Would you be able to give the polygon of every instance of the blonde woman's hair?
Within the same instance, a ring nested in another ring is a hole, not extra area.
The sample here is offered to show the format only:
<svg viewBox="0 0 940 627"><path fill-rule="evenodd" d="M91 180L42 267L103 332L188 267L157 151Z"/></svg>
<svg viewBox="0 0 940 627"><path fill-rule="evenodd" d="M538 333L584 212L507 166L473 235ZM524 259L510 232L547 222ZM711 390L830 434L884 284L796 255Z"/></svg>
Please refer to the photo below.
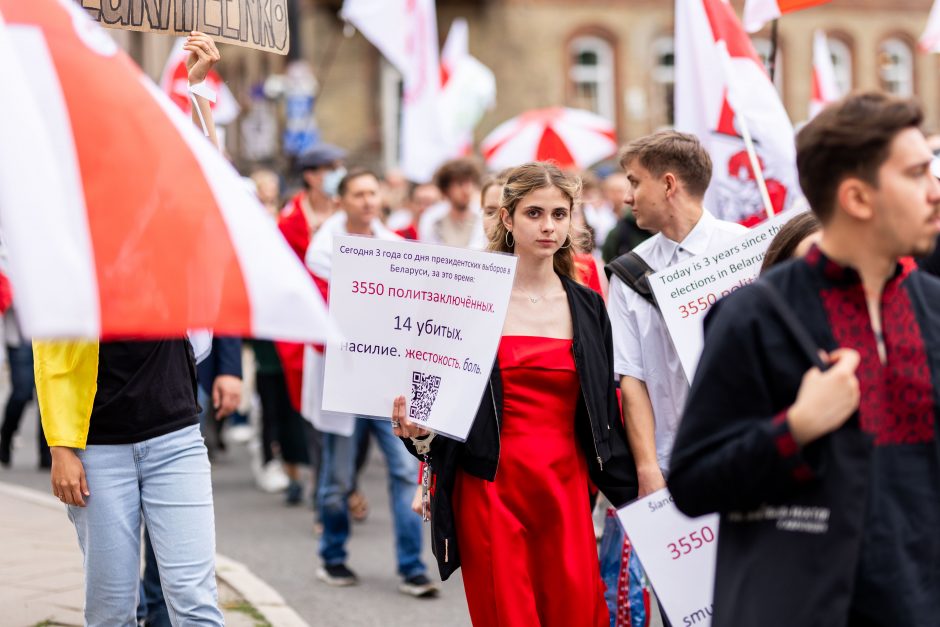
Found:
<svg viewBox="0 0 940 627"><path fill-rule="evenodd" d="M502 194L500 205L513 217L519 202L527 195L535 190L552 187L562 192L569 202L569 213L580 199L581 189L580 178L565 173L553 163L545 162L529 162L512 169L508 172ZM575 231L573 225L569 230L563 247L555 252L553 262L555 272L577 281L574 257L574 253L583 234ZM509 245L508 231L501 218L497 223L493 236L489 243L488 250L496 252L514 253L515 240Z"/></svg>

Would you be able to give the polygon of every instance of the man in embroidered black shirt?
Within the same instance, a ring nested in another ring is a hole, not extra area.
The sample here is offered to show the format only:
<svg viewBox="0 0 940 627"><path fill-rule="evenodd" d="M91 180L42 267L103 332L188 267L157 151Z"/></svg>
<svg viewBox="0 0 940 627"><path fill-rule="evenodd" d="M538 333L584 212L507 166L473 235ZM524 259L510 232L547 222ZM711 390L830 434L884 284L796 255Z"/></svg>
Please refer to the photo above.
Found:
<svg viewBox="0 0 940 627"><path fill-rule="evenodd" d="M749 286L721 301L706 320L706 343L676 441L669 484L678 507L690 516L719 511L721 522L716 573L713 625L925 626L935 624L940 611L940 464L936 431L940 366L940 282L900 259L930 253L940 232L940 182L930 174L931 153L919 128L923 116L916 103L870 92L852 96L822 112L796 138L801 188L824 227L821 241L804 259L786 263L760 280L777 291L786 305L775 304L765 286ZM813 344L828 369L812 368ZM789 328L781 311L788 306L796 313ZM799 326L808 331L804 348L798 343Z"/></svg>

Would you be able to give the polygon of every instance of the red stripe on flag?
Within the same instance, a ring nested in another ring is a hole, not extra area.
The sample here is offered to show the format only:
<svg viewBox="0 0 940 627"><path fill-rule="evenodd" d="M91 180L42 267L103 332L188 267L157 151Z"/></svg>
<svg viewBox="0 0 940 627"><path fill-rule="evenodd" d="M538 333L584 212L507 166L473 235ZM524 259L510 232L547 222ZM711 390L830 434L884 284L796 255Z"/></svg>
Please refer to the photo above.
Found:
<svg viewBox="0 0 940 627"><path fill-rule="evenodd" d="M730 4L722 0L702 0L715 41L725 41L729 56L753 59L759 66L763 66L748 36L734 12Z"/></svg>
<svg viewBox="0 0 940 627"><path fill-rule="evenodd" d="M536 154L536 159L540 161L554 160L560 168L565 168L573 167L575 163L574 159L562 140L554 130L548 125L544 131L540 139Z"/></svg>
<svg viewBox="0 0 940 627"><path fill-rule="evenodd" d="M777 0L778 6L782 15L784 14L795 11L809 8L830 2L830 0Z"/></svg>
<svg viewBox="0 0 940 627"><path fill-rule="evenodd" d="M151 337L182 335L187 328L211 327L222 321L225 328L250 330L250 305L237 257L214 196L191 149L141 82L141 72L123 53L109 57L92 52L78 37L65 11L49 8L46 0L17 4L9 19L41 24L52 55L69 113L84 190L99 289L102 337L139 336L142 328Z"/></svg>

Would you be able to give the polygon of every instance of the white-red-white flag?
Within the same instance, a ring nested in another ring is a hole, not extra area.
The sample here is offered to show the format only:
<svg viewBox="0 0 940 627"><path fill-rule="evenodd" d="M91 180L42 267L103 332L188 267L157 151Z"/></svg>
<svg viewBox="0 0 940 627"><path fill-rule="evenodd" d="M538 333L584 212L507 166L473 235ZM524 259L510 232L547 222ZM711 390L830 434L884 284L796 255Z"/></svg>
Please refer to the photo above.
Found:
<svg viewBox="0 0 940 627"><path fill-rule="evenodd" d="M935 1L929 14L927 23L924 31L919 40L918 45L921 51L929 53L935 53L940 52L940 0Z"/></svg>
<svg viewBox="0 0 940 627"><path fill-rule="evenodd" d="M841 96L835 75L835 71L826 35L823 31L817 30L814 34L812 81L811 92L811 100L809 108L809 119L813 118L827 105L838 100Z"/></svg>
<svg viewBox="0 0 940 627"><path fill-rule="evenodd" d="M761 30L766 23L778 18L787 13L827 3L831 0L746 0L745 5L743 23L747 31L752 33Z"/></svg>
<svg viewBox="0 0 940 627"><path fill-rule="evenodd" d="M408 179L417 182L429 181L437 167L447 158L447 146L443 139L440 103L441 87L435 0L345 0L341 13L343 19L357 28L401 74L403 79L402 118L400 137L401 170Z"/></svg>
<svg viewBox="0 0 940 627"><path fill-rule="evenodd" d="M194 126L87 15L72 0L0 0L0 199L0 213L20 318L26 333L37 338L89 337L93 338L185 336L188 329L213 329L220 334L318 341L334 336L335 328L309 275L231 166Z"/></svg>
<svg viewBox="0 0 940 627"><path fill-rule="evenodd" d="M712 181L705 198L705 206L717 217L751 226L766 218L766 212L756 178L741 135L740 122L746 122L754 143L774 211L778 213L791 205L800 196L795 161L795 145L792 125L773 84L729 3L725 0L676 0L675 129L697 135L714 161ZM731 58L723 61L722 54Z"/></svg>
<svg viewBox="0 0 940 627"><path fill-rule="evenodd" d="M190 115L192 107L186 64L189 53L182 48L185 43L185 38L178 38L168 57L161 76L160 87L185 114ZM214 120L218 125L226 125L235 121L240 111L240 107L236 99L217 71L213 68L208 74L204 82L218 95L216 101L211 103Z"/></svg>
<svg viewBox="0 0 940 627"><path fill-rule="evenodd" d="M495 105L496 91L496 81L493 72L469 53L469 28L466 19L457 17L452 24L441 54L441 103L443 136L449 147L448 156L452 158L467 155L472 152L473 130L485 113Z"/></svg>

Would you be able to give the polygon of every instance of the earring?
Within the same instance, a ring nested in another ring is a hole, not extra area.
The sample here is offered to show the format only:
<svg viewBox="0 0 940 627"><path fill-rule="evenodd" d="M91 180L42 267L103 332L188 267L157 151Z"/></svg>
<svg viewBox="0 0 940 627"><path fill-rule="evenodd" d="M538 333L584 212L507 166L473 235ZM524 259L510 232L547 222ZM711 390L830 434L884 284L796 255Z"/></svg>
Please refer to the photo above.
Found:
<svg viewBox="0 0 940 627"><path fill-rule="evenodd" d="M507 230L505 236L505 243L507 247L511 249L514 248L515 241L511 231ZM511 236L513 238L511 243L510 244L510 240Z"/></svg>
<svg viewBox="0 0 940 627"><path fill-rule="evenodd" d="M560 247L560 250L570 248L572 241L569 233L567 236L566 234L566 245Z"/></svg>

